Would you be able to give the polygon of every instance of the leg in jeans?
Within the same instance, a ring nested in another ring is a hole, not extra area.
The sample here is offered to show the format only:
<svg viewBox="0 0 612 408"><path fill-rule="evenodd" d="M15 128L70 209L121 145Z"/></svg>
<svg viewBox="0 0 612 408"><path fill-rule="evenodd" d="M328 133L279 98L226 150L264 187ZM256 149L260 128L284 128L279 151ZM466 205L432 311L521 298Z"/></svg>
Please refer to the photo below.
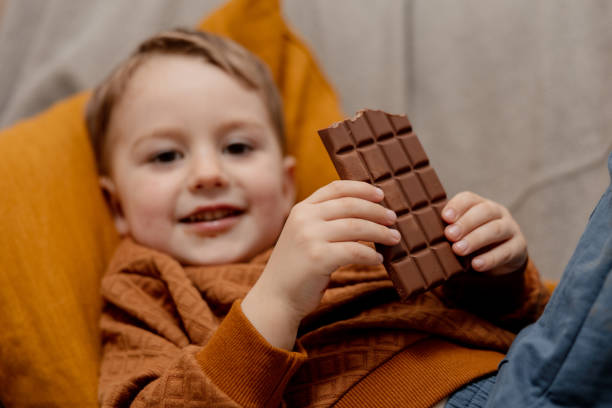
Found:
<svg viewBox="0 0 612 408"><path fill-rule="evenodd" d="M521 331L514 342L507 356L502 362L493 388L487 402L487 407L612 407L612 183L594 210L576 249L565 270L561 280L543 314L537 322ZM612 178L612 153L607 161Z"/></svg>

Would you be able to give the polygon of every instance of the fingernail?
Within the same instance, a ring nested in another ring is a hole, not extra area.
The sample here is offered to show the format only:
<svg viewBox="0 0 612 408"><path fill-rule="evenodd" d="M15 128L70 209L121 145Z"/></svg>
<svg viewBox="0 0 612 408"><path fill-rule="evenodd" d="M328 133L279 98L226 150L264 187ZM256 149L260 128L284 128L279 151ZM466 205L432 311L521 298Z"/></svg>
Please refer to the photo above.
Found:
<svg viewBox="0 0 612 408"><path fill-rule="evenodd" d="M467 242L464 240L460 240L462 241L459 241L454 244L453 243L453 247L461 253L464 253L467 248Z"/></svg>
<svg viewBox="0 0 612 408"><path fill-rule="evenodd" d="M452 238L458 238L460 235L460 227L456 225L451 225L447 227L446 232L447 230L447 235Z"/></svg>
<svg viewBox="0 0 612 408"><path fill-rule="evenodd" d="M444 210L442 214L444 218L448 221L453 222L455 219L455 212L453 209L449 208L448 208Z"/></svg>
<svg viewBox="0 0 612 408"><path fill-rule="evenodd" d="M390 228L392 234L394 239L397 241L399 241L401 239L401 235L399 231L392 228Z"/></svg>
<svg viewBox="0 0 612 408"><path fill-rule="evenodd" d="M378 254L379 262L380 263L382 263L384 259L383 255L379 253L376 254Z"/></svg>
<svg viewBox="0 0 612 408"><path fill-rule="evenodd" d="M384 197L384 193L383 190L377 187L376 188L376 192L377 196L381 198Z"/></svg>
<svg viewBox="0 0 612 408"><path fill-rule="evenodd" d="M387 209L386 212L386 217L390 222L394 222L397 218L397 216L395 212L389 209Z"/></svg>
<svg viewBox="0 0 612 408"><path fill-rule="evenodd" d="M475 269L480 269L484 267L484 262L482 259L478 258L477 258L472 261L472 264Z"/></svg>

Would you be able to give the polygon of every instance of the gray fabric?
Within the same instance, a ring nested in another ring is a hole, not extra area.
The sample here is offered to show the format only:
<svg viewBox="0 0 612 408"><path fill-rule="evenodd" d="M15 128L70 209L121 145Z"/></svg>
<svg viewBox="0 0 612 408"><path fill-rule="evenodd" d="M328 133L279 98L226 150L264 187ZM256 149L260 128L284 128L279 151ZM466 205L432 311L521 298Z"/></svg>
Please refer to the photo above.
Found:
<svg viewBox="0 0 612 408"><path fill-rule="evenodd" d="M0 16L0 96L0 127L5 127L19 119L38 113L52 103L77 91L91 87L99 81L143 39L163 29L179 25L193 26L207 13L223 1L181 0L90 0L86 1L64 0L4 0L4 10Z"/></svg>
<svg viewBox="0 0 612 408"><path fill-rule="evenodd" d="M531 254L546 278L558 279L574 248L594 204L607 185L606 158L612 147L612 24L612 4L604 0L577 1L568 0L508 0L491 2L487 0L389 0L378 2L367 0L284 0L285 16L312 48L339 93L347 116L364 106L408 114L449 194L469 189L510 207L528 239ZM51 102L95 83L142 38L164 27L193 24L223 1L105 0L81 2L70 0L6 0L0 27L0 127L45 108Z"/></svg>

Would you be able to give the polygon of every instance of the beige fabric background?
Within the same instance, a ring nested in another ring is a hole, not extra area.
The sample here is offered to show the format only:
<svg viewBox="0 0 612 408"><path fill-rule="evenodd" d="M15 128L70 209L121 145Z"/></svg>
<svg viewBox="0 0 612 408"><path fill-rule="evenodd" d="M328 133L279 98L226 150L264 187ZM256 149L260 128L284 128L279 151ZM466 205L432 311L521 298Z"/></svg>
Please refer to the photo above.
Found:
<svg viewBox="0 0 612 408"><path fill-rule="evenodd" d="M590 213L608 182L605 160L612 147L612 3L605 0L496 0L387 0L379 2L368 0L285 0L285 17L311 46L340 95L347 115L365 106L408 114L449 194L469 189L510 207L528 239L531 254L546 278L558 279L582 231ZM194 24L206 13L221 4L223 0L116 0L77 2L70 0L0 0L0 128L43 109L51 102L97 82L144 37L166 27Z"/></svg>

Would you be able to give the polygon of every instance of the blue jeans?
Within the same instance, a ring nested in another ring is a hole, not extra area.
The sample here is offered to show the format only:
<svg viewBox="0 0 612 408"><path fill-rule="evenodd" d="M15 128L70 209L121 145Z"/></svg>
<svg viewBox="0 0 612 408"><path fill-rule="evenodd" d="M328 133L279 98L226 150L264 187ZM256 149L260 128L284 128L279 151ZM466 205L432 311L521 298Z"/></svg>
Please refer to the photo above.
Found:
<svg viewBox="0 0 612 408"><path fill-rule="evenodd" d="M477 382L477 392L486 396L486 405L463 405L463 407L518 407L522 408L541 407L612 407L612 272L612 182L591 215L589 222L568 265L543 314L537 321L520 332L500 366L496 376ZM450 398L447 408L452 400L466 392L474 394L474 385L460 390ZM612 153L608 159L608 166L612 180Z"/></svg>
<svg viewBox="0 0 612 408"><path fill-rule="evenodd" d="M493 374L470 383L451 395L446 403L444 408L481 408L485 407L492 389L494 388L497 375Z"/></svg>

